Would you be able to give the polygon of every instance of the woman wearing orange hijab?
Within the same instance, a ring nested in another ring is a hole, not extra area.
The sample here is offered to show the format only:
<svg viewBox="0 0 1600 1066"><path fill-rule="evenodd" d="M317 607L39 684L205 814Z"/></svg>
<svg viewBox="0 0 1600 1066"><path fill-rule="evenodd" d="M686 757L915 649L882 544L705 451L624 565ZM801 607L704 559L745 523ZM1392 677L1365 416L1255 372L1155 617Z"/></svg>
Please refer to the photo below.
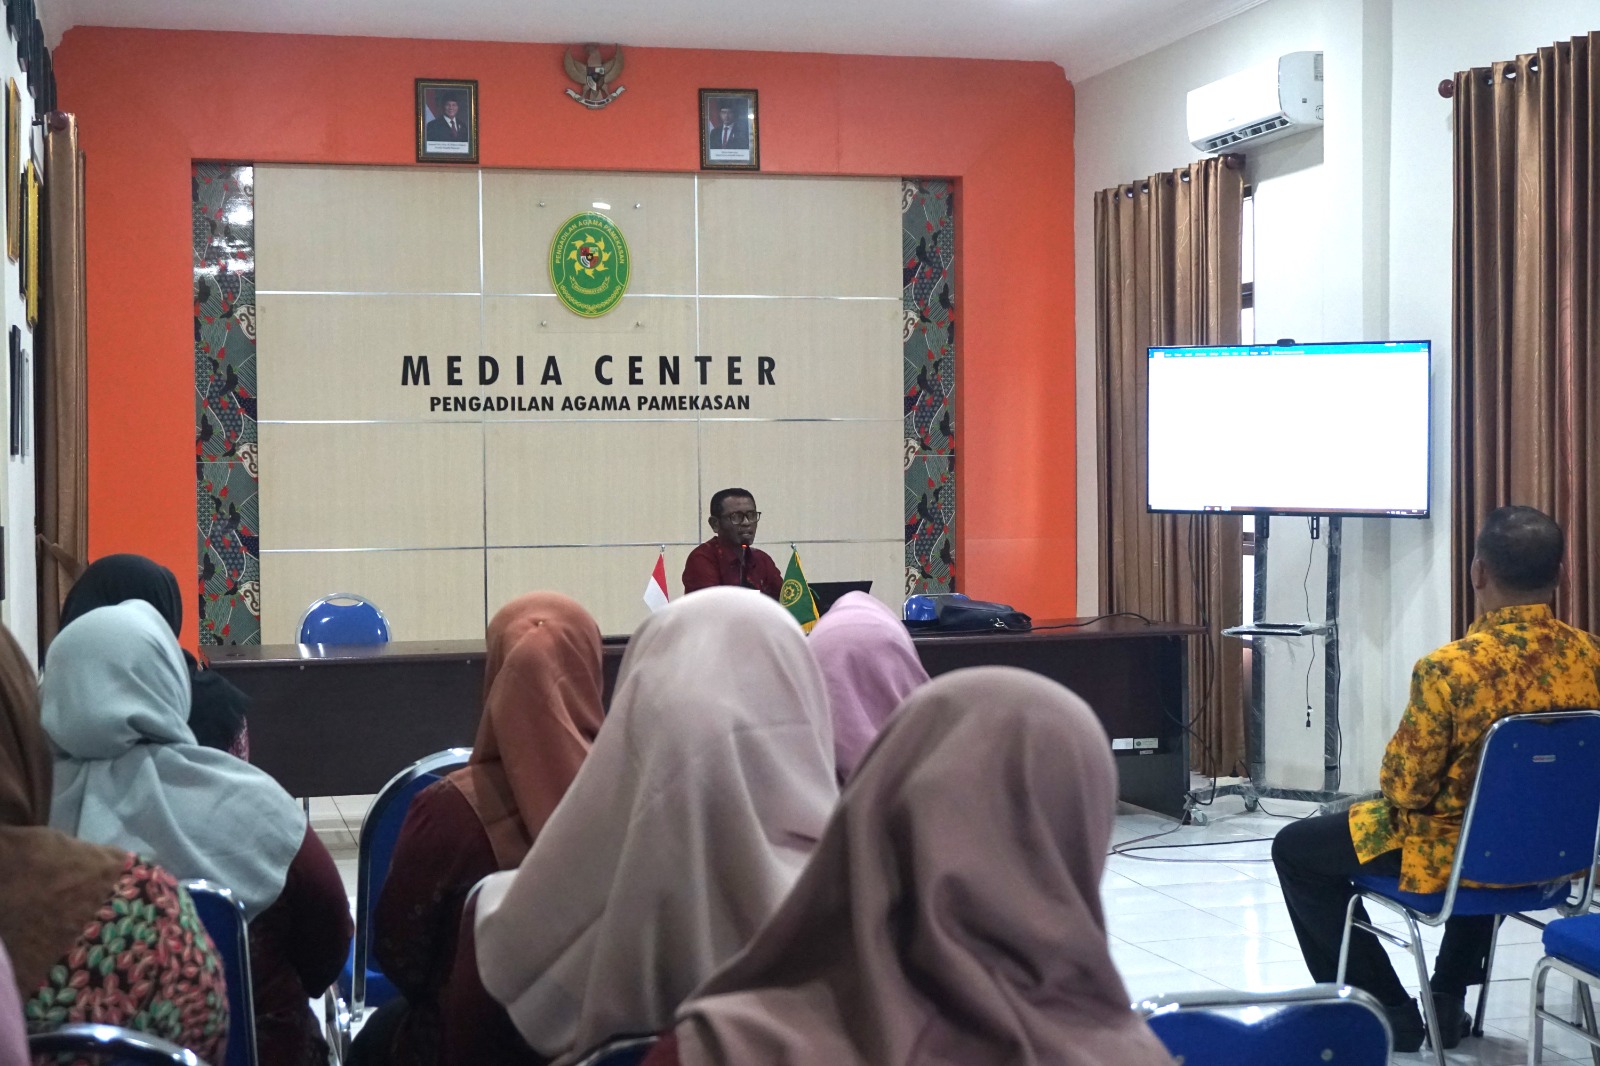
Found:
<svg viewBox="0 0 1600 1066"><path fill-rule="evenodd" d="M357 1063L430 1064L476 1057L484 1043L501 1044L507 1060L514 1060L523 1045L503 1013L482 990L452 987L475 973L475 967L453 968L462 908L471 887L488 874L517 868L584 761L602 722L602 645L597 623L578 603L558 593L536 592L517 598L497 612L488 627L484 709L470 764L419 794L408 811L374 915L374 954L403 997L374 1015L352 1052Z"/></svg>

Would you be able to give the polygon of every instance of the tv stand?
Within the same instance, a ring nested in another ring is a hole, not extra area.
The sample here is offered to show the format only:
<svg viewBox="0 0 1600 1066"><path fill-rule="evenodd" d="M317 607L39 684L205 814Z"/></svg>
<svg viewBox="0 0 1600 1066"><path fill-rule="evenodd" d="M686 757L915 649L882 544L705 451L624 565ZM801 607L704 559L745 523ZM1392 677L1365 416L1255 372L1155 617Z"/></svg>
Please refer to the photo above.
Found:
<svg viewBox="0 0 1600 1066"><path fill-rule="evenodd" d="M1321 531L1327 543L1326 622L1269 622L1265 620L1268 547L1270 516L1258 513L1255 528L1254 583L1254 618L1251 623L1222 630L1225 636L1254 638L1255 653L1252 657L1252 698L1246 725L1246 753L1248 776L1243 783L1193 789L1186 794L1184 823L1202 825L1210 820L1203 808L1222 796L1242 796L1246 811L1257 811L1261 798L1318 802L1320 814L1342 809L1354 796L1340 791L1340 763L1338 631L1341 540L1341 518L1328 516ZM1269 637L1290 639L1319 638L1324 640L1324 773L1322 789L1277 788L1265 784L1265 646L1259 638Z"/></svg>

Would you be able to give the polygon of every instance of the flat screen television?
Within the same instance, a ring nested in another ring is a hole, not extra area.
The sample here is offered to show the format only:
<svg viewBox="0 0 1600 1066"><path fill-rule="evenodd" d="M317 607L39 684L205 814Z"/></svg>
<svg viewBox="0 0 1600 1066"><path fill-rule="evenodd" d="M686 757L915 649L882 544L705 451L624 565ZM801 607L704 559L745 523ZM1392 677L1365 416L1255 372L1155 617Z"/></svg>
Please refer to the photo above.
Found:
<svg viewBox="0 0 1600 1066"><path fill-rule="evenodd" d="M1428 517L1430 501L1430 343L1425 340L1271 345L1156 347L1148 349L1147 506L1150 512L1252 512L1333 516Z"/></svg>

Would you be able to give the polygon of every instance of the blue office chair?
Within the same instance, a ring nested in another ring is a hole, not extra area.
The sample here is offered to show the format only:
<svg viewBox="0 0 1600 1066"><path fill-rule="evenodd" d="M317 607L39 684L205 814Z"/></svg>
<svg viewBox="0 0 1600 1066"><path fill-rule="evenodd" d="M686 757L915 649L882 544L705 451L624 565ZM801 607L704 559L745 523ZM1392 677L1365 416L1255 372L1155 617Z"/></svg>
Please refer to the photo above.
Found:
<svg viewBox="0 0 1600 1066"><path fill-rule="evenodd" d="M1453 915L1516 916L1553 907L1568 915L1587 909L1593 884L1595 856L1600 842L1600 710L1513 714L1494 723L1485 734L1477 777L1462 823L1454 860L1444 892L1421 894L1400 891L1397 878L1360 874L1353 879L1357 890L1347 909L1337 977L1344 980L1352 928L1366 929L1382 940L1411 950L1422 990L1428 989L1429 973L1418 924L1438 927ZM1396 934L1355 916L1356 905L1364 899L1403 916L1409 935ZM1419 996L1437 1066L1446 1064L1431 995ZM1475 1016L1474 1032L1480 1034L1488 981L1486 972ZM1463 883L1520 887L1500 888L1463 887ZM1573 880L1581 882L1575 897L1568 902ZM1487 966L1493 963L1492 943Z"/></svg>
<svg viewBox="0 0 1600 1066"><path fill-rule="evenodd" d="M228 990L229 1026L225 1066L257 1066L257 1050L247 921L243 905L229 889L205 880L189 880L182 885L192 900L197 914L219 953Z"/></svg>
<svg viewBox="0 0 1600 1066"><path fill-rule="evenodd" d="M1546 954L1537 962L1533 973L1530 1018L1529 1053L1530 1066L1540 1066L1543 1053L1544 1023L1551 1022L1559 1029L1582 1038L1591 1046L1591 1059L1600 1063L1600 1032L1597 1028L1590 987L1600 985L1600 913L1556 919L1544 927L1543 942ZM1582 1028L1545 1008L1545 992L1547 977L1553 971L1562 973L1573 979L1584 1021Z"/></svg>
<svg viewBox="0 0 1600 1066"><path fill-rule="evenodd" d="M575 1066L638 1066L648 1055L658 1040L657 1034L613 1038L590 1052L578 1062Z"/></svg>
<svg viewBox="0 0 1600 1066"><path fill-rule="evenodd" d="M471 748L452 748L421 759L392 777L374 798L361 826L358 851L355 927L351 952L337 983L343 1002L329 1009L341 1060L347 1056L353 1029L368 1008L376 1009L394 997L396 988L382 972L373 966L370 954L372 912L383 887L397 839L409 806L418 793L469 761Z"/></svg>
<svg viewBox="0 0 1600 1066"><path fill-rule="evenodd" d="M78 1024L66 1026L47 1032L32 1034L28 1037L28 1050L33 1057L68 1055L107 1066L207 1066L204 1062L191 1051L145 1033L104 1024Z"/></svg>
<svg viewBox="0 0 1600 1066"><path fill-rule="evenodd" d="M337 593L314 601L303 615L299 629L299 643L311 645L368 645L388 643L391 638L389 625L382 611L366 597L352 593Z"/></svg>
<svg viewBox="0 0 1600 1066"><path fill-rule="evenodd" d="M1280 992L1253 993L1230 991L1202 992L1153 997L1134 1004L1163 1044L1183 1066L1237 1066L1242 1063L1270 1063L1274 1066L1387 1066L1392 1046L1392 1036L1384 1010L1374 997L1358 989L1327 984Z"/></svg>

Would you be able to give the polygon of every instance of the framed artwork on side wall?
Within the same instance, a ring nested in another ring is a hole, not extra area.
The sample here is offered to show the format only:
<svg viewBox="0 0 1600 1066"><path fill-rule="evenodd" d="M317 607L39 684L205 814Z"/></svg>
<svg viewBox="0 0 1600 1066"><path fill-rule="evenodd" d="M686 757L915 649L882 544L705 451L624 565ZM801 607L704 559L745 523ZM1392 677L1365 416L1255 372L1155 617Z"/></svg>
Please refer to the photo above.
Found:
<svg viewBox="0 0 1600 1066"><path fill-rule="evenodd" d="M734 169L755 171L760 169L758 114L758 95L755 89L699 89L699 116L702 169Z"/></svg>
<svg viewBox="0 0 1600 1066"><path fill-rule="evenodd" d="M38 169L31 157L26 165L25 186L26 218L24 223L25 235L25 279L24 292L26 303L26 322L32 328L38 323L39 301L40 209L42 187Z"/></svg>
<svg viewBox="0 0 1600 1066"><path fill-rule="evenodd" d="M20 94L15 79L7 79L5 105L5 152L6 244L8 259L18 261L21 251L22 216L21 189L20 125Z"/></svg>
<svg viewBox="0 0 1600 1066"><path fill-rule="evenodd" d="M420 78L415 80L415 112L418 162L445 162L478 163L478 86L476 80L441 80Z"/></svg>

